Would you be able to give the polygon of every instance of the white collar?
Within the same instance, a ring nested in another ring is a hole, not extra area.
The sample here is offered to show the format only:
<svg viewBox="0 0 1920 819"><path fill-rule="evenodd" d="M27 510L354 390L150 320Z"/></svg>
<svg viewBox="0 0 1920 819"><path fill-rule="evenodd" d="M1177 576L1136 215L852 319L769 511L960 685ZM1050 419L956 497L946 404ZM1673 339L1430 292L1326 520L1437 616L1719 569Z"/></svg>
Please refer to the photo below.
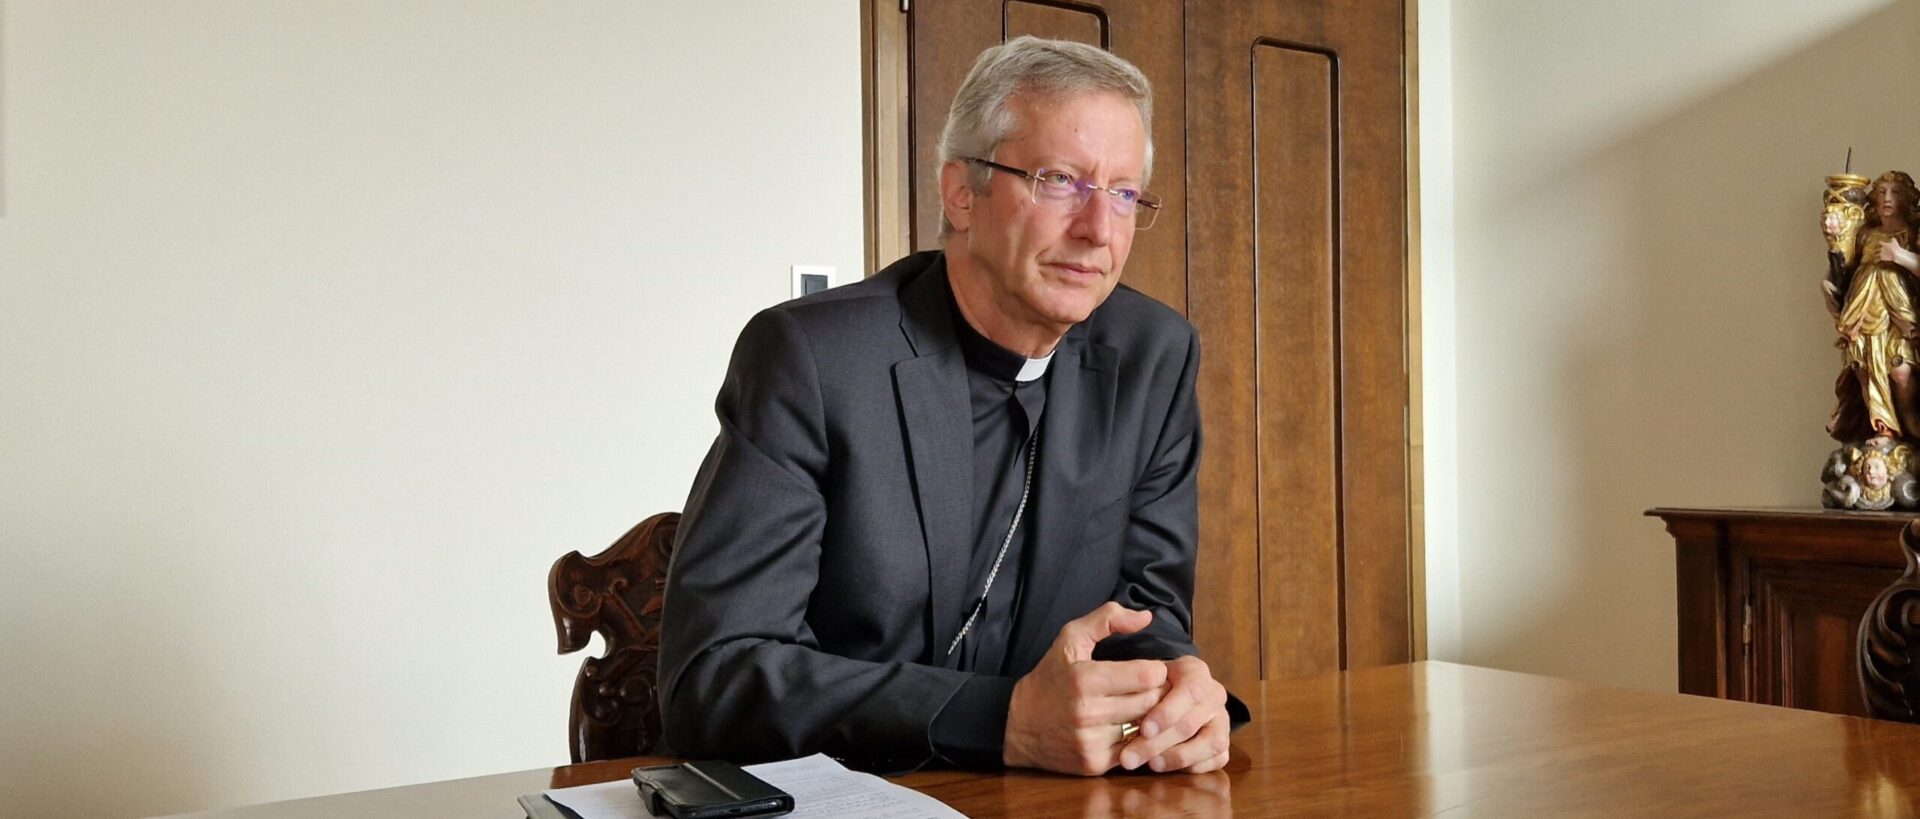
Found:
<svg viewBox="0 0 1920 819"><path fill-rule="evenodd" d="M1015 377L1016 382L1030 382L1038 379L1044 375L1048 368L1055 353L1051 352L1044 357L1026 359L1020 370Z"/></svg>

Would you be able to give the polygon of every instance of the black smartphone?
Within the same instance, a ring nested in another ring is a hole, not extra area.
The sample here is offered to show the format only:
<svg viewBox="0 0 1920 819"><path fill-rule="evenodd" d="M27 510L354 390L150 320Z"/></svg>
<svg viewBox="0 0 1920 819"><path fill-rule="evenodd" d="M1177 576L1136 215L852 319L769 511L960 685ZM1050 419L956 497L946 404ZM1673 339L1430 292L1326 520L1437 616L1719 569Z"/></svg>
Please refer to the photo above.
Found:
<svg viewBox="0 0 1920 819"><path fill-rule="evenodd" d="M633 769L631 773L647 807L655 816L671 816L677 819L719 819L780 816L794 811L794 801L792 796L745 771L738 766L725 761L702 761Z"/></svg>

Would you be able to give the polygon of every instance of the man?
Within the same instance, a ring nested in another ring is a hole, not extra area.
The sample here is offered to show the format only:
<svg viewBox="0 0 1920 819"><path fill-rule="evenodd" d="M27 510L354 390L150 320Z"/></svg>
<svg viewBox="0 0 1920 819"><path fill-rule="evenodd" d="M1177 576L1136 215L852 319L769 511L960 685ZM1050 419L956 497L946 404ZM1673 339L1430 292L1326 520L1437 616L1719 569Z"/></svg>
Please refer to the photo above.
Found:
<svg viewBox="0 0 1920 819"><path fill-rule="evenodd" d="M940 148L944 251L910 255L869 280L766 309L744 328L715 406L722 430L697 476L681 522L664 608L660 682L665 743L675 754L753 760L826 752L864 768L898 772L928 764L1033 767L1093 776L1115 768L1208 772L1226 764L1229 696L1195 654L1189 630L1196 533L1198 343L1191 325L1169 308L1118 284L1136 229L1148 225L1159 203L1143 191L1151 161L1149 85L1137 68L1095 47L1023 37L984 52L956 96Z"/></svg>

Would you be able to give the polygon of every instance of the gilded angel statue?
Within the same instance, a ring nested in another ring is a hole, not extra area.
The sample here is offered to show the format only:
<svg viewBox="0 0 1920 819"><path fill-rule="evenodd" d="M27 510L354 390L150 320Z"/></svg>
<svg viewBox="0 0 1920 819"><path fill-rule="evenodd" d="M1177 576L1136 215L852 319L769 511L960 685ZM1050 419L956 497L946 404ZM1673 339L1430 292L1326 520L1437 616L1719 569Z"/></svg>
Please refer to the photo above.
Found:
<svg viewBox="0 0 1920 819"><path fill-rule="evenodd" d="M1903 498L1896 488L1912 489L1913 477L1907 470L1912 442L1920 433L1920 386L1914 379L1915 348L1920 347L1916 293L1920 291L1920 253L1916 253L1916 228L1920 228L1920 191L1906 172L1888 171L1868 185L1863 177L1844 175L1830 177L1822 226L1829 245L1829 271L1822 285L1829 311L1835 320L1843 366L1835 385L1836 403L1826 426L1829 435L1842 444L1828 463L1825 503L1839 508L1910 508L1920 501Z"/></svg>

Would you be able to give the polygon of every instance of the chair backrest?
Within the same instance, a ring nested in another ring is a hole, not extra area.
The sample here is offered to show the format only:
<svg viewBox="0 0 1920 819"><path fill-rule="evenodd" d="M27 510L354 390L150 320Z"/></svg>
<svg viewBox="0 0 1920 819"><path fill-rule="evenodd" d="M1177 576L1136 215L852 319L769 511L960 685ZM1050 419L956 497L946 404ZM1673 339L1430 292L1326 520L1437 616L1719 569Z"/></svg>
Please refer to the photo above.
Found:
<svg viewBox="0 0 1920 819"><path fill-rule="evenodd" d="M549 574L549 596L561 655L585 648L594 632L602 634L606 655L584 659L573 692L569 723L570 751L574 763L647 754L657 751L661 731L657 691L661 609L669 560L680 514L668 512L646 518L600 554L588 557L575 550L555 561Z"/></svg>
<svg viewBox="0 0 1920 819"><path fill-rule="evenodd" d="M1859 628L1857 653L1862 690L1869 714L1875 718L1920 723L1920 519L1901 529L1900 541L1908 564L1903 575L1878 595L1864 614Z"/></svg>

